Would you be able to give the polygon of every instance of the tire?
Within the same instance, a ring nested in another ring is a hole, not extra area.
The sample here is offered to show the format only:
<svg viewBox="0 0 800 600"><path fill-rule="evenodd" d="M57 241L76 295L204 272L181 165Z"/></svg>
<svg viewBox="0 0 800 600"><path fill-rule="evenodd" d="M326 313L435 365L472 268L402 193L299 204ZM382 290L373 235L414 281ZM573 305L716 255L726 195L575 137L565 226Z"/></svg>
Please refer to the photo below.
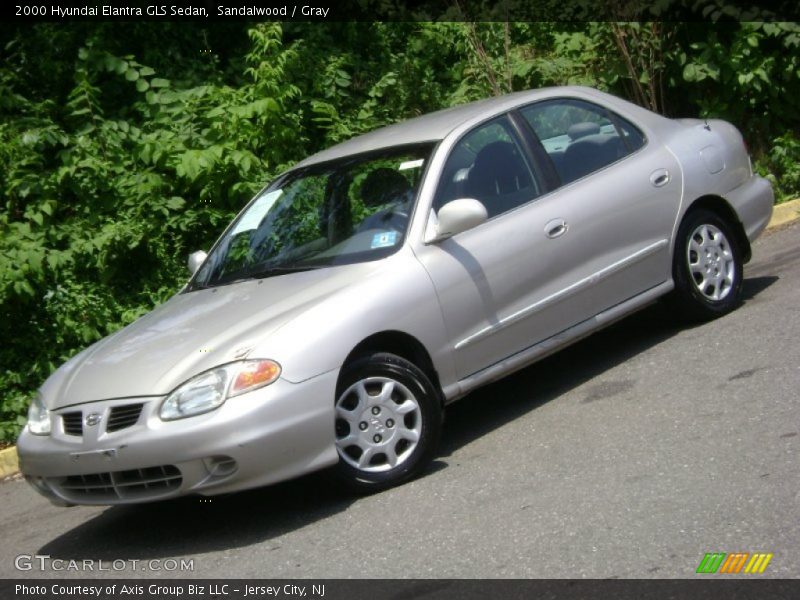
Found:
<svg viewBox="0 0 800 600"><path fill-rule="evenodd" d="M741 303L743 274L742 250L739 246L736 235L731 225L717 214L707 210L695 210L686 215L678 231L673 260L673 274L675 289L672 295L673 304L684 317L691 321L706 321L720 317L732 311Z"/></svg>
<svg viewBox="0 0 800 600"><path fill-rule="evenodd" d="M439 393L424 372L412 363L396 355L387 353L376 353L355 361L345 367L339 382L335 402L335 438L340 460L335 469L336 477L349 489L361 493L377 492L405 482L419 474L432 461L437 448L442 426L442 407Z"/></svg>

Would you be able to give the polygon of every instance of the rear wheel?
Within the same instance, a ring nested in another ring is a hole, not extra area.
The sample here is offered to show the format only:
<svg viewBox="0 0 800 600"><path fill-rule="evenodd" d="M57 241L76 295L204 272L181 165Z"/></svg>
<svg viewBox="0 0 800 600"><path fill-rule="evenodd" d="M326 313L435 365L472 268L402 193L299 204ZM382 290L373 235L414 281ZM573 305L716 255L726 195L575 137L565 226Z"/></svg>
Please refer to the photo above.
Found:
<svg viewBox="0 0 800 600"><path fill-rule="evenodd" d="M442 411L438 393L426 374L412 363L398 356L387 353L376 353L354 362L345 368L338 387L335 405L335 437L339 460L336 473L348 487L363 492L379 491L404 482L419 474L433 458L441 431Z"/></svg>
<svg viewBox="0 0 800 600"><path fill-rule="evenodd" d="M731 226L717 214L706 210L697 210L686 215L677 235L673 265L673 274L676 287L673 296L676 305L687 318L694 320L709 320L726 314L734 309L741 301L743 273L742 253Z"/></svg>

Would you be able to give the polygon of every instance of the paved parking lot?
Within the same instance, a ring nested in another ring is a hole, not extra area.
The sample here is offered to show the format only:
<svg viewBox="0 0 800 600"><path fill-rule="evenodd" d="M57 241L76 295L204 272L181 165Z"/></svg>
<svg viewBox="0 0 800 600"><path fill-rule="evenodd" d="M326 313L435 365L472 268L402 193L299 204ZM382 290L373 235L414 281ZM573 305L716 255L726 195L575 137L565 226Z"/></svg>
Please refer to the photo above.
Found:
<svg viewBox="0 0 800 600"><path fill-rule="evenodd" d="M697 327L677 326L662 306L654 306L510 378L476 392L448 410L440 456L425 476L400 488L367 498L353 498L334 490L323 474L275 487L202 502L196 499L139 507L54 508L19 481L0 483L0 577L20 577L13 564L19 554L43 554L55 559L139 560L135 568L96 575L146 577L510 577L691 577L706 552L769 552L775 554L763 577L800 577L800 401L800 223L760 238L746 272L744 307L726 318ZM193 559L193 572L146 570L148 560ZM26 576L83 576L87 573L33 570Z"/></svg>

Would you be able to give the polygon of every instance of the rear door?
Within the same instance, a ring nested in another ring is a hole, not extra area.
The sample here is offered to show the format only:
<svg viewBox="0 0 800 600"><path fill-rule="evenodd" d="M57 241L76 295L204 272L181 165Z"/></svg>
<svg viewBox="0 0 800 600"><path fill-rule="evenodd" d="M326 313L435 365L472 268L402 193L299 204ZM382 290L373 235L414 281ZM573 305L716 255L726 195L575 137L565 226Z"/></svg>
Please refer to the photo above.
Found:
<svg viewBox="0 0 800 600"><path fill-rule="evenodd" d="M444 168L434 202L434 211L455 198L476 198L487 207L489 221L449 239L422 247L418 253L437 290L460 380L592 317L600 312L664 281L669 275L668 238L680 198L680 177L676 162L667 151L647 142L637 129L593 105L551 105L551 101L534 105L474 128L454 146ZM591 134L596 137L568 152L571 143ZM570 162L557 163L561 151ZM600 156L585 156L599 147ZM656 179L666 170L665 181Z"/></svg>
<svg viewBox="0 0 800 600"><path fill-rule="evenodd" d="M598 105L581 100L565 98L540 102L520 109L518 113L534 134L558 174L561 187L538 202L541 210L533 231L548 234L548 222L563 223L566 231L558 240L553 240L552 249L563 256L556 271L544 266L550 273L544 284L552 301L571 313L577 323L668 280L671 268L669 239L680 204L682 191L681 170L675 157L657 140L648 140L634 124Z"/></svg>

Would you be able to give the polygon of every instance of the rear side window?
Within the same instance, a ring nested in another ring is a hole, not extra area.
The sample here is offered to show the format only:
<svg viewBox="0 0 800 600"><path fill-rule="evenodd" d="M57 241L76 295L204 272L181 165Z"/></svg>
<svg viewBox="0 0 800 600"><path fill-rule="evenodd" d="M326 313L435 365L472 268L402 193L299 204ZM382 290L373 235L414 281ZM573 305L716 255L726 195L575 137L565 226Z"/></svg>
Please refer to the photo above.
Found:
<svg viewBox="0 0 800 600"><path fill-rule="evenodd" d="M640 131L627 121L601 107L588 102L571 99L559 99L539 103L523 108L520 112L533 129L551 160L563 184L579 179L620 159L643 146L645 141Z"/></svg>
<svg viewBox="0 0 800 600"><path fill-rule="evenodd" d="M507 117L502 117L480 126L468 133L456 144L446 162L434 205L436 211L448 202L460 198L473 198L483 203L490 218L512 209L540 195L540 187L527 162Z"/></svg>
<svg viewBox="0 0 800 600"><path fill-rule="evenodd" d="M615 119L626 143L630 152L633 152L644 146L645 142L644 135L632 124L619 116L615 115Z"/></svg>

